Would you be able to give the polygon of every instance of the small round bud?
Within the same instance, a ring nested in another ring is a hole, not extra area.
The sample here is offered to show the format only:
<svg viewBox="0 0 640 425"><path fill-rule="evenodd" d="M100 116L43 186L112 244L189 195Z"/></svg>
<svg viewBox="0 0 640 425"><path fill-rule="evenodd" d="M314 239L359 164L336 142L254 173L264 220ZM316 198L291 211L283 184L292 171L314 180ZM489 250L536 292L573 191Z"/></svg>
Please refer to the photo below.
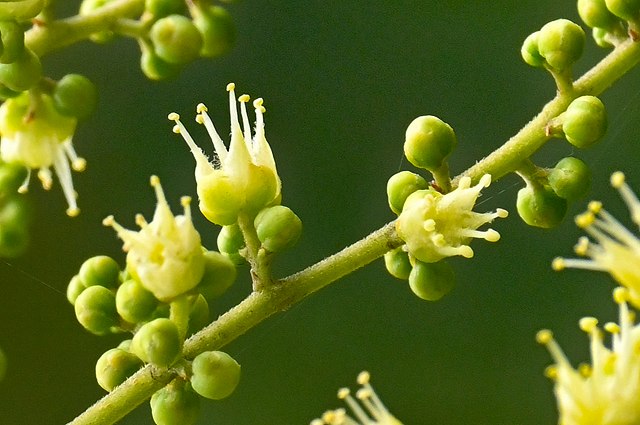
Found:
<svg viewBox="0 0 640 425"><path fill-rule="evenodd" d="M528 64L535 67L543 67L545 63L545 59L540 54L538 47L538 39L539 31L536 31L528 36L523 43L521 50L521 55L524 61Z"/></svg>
<svg viewBox="0 0 640 425"><path fill-rule="evenodd" d="M613 27L619 21L616 16L611 13L607 7L605 0L578 0L577 5L578 12L581 18L585 23L587 25L592 28L600 28L605 29Z"/></svg>
<svg viewBox="0 0 640 425"><path fill-rule="evenodd" d="M425 263L417 260L409 276L409 284L411 289L419 298L429 301L437 301L452 290L455 284L455 278L453 268L447 263L443 261L432 263Z"/></svg>
<svg viewBox="0 0 640 425"><path fill-rule="evenodd" d="M153 420L158 425L195 425L198 421L200 410L200 399L197 394L190 389L188 384L181 379L177 378L163 388L154 393L150 401Z"/></svg>
<svg viewBox="0 0 640 425"><path fill-rule="evenodd" d="M116 310L115 300L115 296L110 290L102 286L90 286L80 293L76 299L74 305L75 313L78 321L84 328L93 333L99 335L103 335L111 332L113 328L118 326L119 322L119 317Z"/></svg>
<svg viewBox="0 0 640 425"><path fill-rule="evenodd" d="M262 209L255 218L254 223L258 238L261 242L263 247L269 251L274 252L280 252L294 246L298 240L302 231L302 223L298 216L290 209L287 206L278 205Z"/></svg>
<svg viewBox="0 0 640 425"><path fill-rule="evenodd" d="M238 224L231 225L222 226L217 238L217 244L219 251L237 265L241 265L245 263L245 258L238 252L245 247L245 241Z"/></svg>
<svg viewBox="0 0 640 425"><path fill-rule="evenodd" d="M403 250L401 246L399 248L389 251L384 256L384 261L387 271L394 277L404 280L408 279L411 272L412 268L409 258L408 253Z"/></svg>
<svg viewBox="0 0 640 425"><path fill-rule="evenodd" d="M406 131L406 136L404 146L404 152L406 157L414 166L432 171L437 170L442 166L444 162L453 151L457 143L457 139L453 130L450 126L435 116L420 116L412 121Z"/></svg>
<svg viewBox="0 0 640 425"><path fill-rule="evenodd" d="M405 201L409 195L418 190L426 189L430 186L423 177L417 174L407 171L401 171L392 176L387 183L387 194L389 206L394 213L399 214L401 213Z"/></svg>
<svg viewBox="0 0 640 425"><path fill-rule="evenodd" d="M220 296L234 283L237 273L235 264L226 256L216 251L208 251L204 253L205 267L203 276L197 287L198 291L209 301Z"/></svg>
<svg viewBox="0 0 640 425"><path fill-rule="evenodd" d="M24 48L24 29L15 21L7 20L9 21L0 21L0 39L2 48L0 58L0 63L7 64L14 62L23 54Z"/></svg>
<svg viewBox="0 0 640 425"><path fill-rule="evenodd" d="M143 366L143 362L133 354L120 348L114 348L105 352L98 360L95 368L96 378L99 385L104 389L109 392L119 385Z"/></svg>
<svg viewBox="0 0 640 425"><path fill-rule="evenodd" d="M168 16L172 14L177 14L182 13L185 7L185 3L184 0L145 0L145 11L152 15L155 19L162 18Z"/></svg>
<svg viewBox="0 0 640 425"><path fill-rule="evenodd" d="M202 36L203 42L200 52L200 56L211 58L223 55L230 51L235 42L236 36L236 29L231 15L224 7L212 6L193 7L191 10L193 15L193 22L200 32Z"/></svg>
<svg viewBox="0 0 640 425"><path fill-rule="evenodd" d="M203 328L210 323L209 314L209 306L207 301L203 295L199 294L193 303L189 316L188 331L187 335L191 335L197 332Z"/></svg>
<svg viewBox="0 0 640 425"><path fill-rule="evenodd" d="M100 255L89 258L82 264L78 275L83 283L88 287L96 285L102 286L108 288L117 288L119 281L120 269L118 263L111 257L103 255Z"/></svg>
<svg viewBox="0 0 640 425"><path fill-rule="evenodd" d="M607 117L605 108L602 102L596 96L582 96L575 99L561 116L562 120L562 129L567 140L573 145L579 148L585 148L590 146L602 138L606 132L607 126Z"/></svg>
<svg viewBox="0 0 640 425"><path fill-rule="evenodd" d="M564 70L572 66L581 56L584 48L585 40L585 34L580 26L566 19L557 19L546 24L540 29L538 37L538 47L540 55L545 58L550 67L560 71Z"/></svg>
<svg viewBox="0 0 640 425"><path fill-rule="evenodd" d="M182 343L177 326L171 320L164 318L159 318L145 324L137 331L132 340L131 347L131 352L147 363L160 367L168 367L176 361L181 353L182 347Z"/></svg>
<svg viewBox="0 0 640 425"><path fill-rule="evenodd" d="M6 356L3 350L0 347L0 380L1 382L4 378L6 374L7 366L7 361Z"/></svg>
<svg viewBox="0 0 640 425"><path fill-rule="evenodd" d="M79 16L85 16L91 14L99 9L112 2L114 0L83 0L80 6L79 11ZM115 32L108 30L101 31L91 34L90 38L93 42L103 44L113 40L115 37Z"/></svg>
<svg viewBox="0 0 640 425"><path fill-rule="evenodd" d="M42 78L42 66L39 57L26 47L20 56L14 62L7 64L0 64L0 82L8 88L17 92L22 92L31 88Z"/></svg>
<svg viewBox="0 0 640 425"><path fill-rule="evenodd" d="M543 228L551 228L556 226L562 222L567 210L567 201L559 196L549 187L543 187L535 188L528 184L526 187L519 190L517 197L517 209L518 213L524 222L531 226Z"/></svg>
<svg viewBox="0 0 640 425"><path fill-rule="evenodd" d="M149 35L158 56L162 59L173 64L186 64L198 58L203 41L199 31L189 18L182 15L174 14L158 20L152 25Z"/></svg>
<svg viewBox="0 0 640 425"><path fill-rule="evenodd" d="M77 298L86 288L85 284L84 284L77 274L71 278L71 279L67 287L66 294L68 300L73 306Z"/></svg>
<svg viewBox="0 0 640 425"><path fill-rule="evenodd" d="M146 290L140 283L133 279L129 279L121 284L118 288L116 294L116 307L119 314L125 321L132 323L139 323L149 319L158 306L159 302L150 291Z"/></svg>
<svg viewBox="0 0 640 425"><path fill-rule="evenodd" d="M52 96L55 108L63 115L74 117L78 119L84 119L89 117L95 110L98 96L97 89L93 83L87 78L79 74L67 74L57 83L53 92Z"/></svg>
<svg viewBox="0 0 640 425"><path fill-rule="evenodd" d="M591 185L591 173L587 165L580 159L573 157L566 157L559 161L556 165L550 172L548 176L549 185L557 195L571 202L583 197L588 191Z"/></svg>
<svg viewBox="0 0 640 425"><path fill-rule="evenodd" d="M155 53L151 47L143 47L141 54L140 65L145 76L150 79L156 81L163 80L176 77L182 69L182 65L172 64L162 59Z"/></svg>
<svg viewBox="0 0 640 425"><path fill-rule="evenodd" d="M191 384L194 390L203 397L214 400L219 400L228 397L235 389L239 383L241 367L232 357L225 353L220 351L208 351L200 354L193 359L192 368Z"/></svg>
<svg viewBox="0 0 640 425"><path fill-rule="evenodd" d="M640 15L640 0L605 0L606 5L609 11L618 17L624 20L630 21L637 20Z"/></svg>

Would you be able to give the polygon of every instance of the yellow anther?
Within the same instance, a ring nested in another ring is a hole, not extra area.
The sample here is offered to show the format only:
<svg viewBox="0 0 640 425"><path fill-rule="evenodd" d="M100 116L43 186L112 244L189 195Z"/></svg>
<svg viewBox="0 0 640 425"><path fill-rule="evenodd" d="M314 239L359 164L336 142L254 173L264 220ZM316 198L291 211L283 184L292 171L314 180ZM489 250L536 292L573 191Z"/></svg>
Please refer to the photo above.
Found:
<svg viewBox="0 0 640 425"><path fill-rule="evenodd" d="M184 207L185 207L189 206L192 200L193 199L189 196L184 196L180 198L181 205Z"/></svg>
<svg viewBox="0 0 640 425"><path fill-rule="evenodd" d="M370 382L370 373L367 371L362 371L357 377L357 383L360 385L364 385Z"/></svg>
<svg viewBox="0 0 640 425"><path fill-rule="evenodd" d="M199 103L196 108L196 112L199 114L208 111L208 109L205 104L201 103Z"/></svg>
<svg viewBox="0 0 640 425"><path fill-rule="evenodd" d="M594 214L596 214L600 212L601 211L603 206L602 202L598 201L590 201L587 207L589 211L590 211Z"/></svg>
<svg viewBox="0 0 640 425"><path fill-rule="evenodd" d="M540 344L546 345L546 344L550 343L553 339L553 334L550 330L546 329L545 329L538 331L536 335L536 341Z"/></svg>
<svg viewBox="0 0 640 425"><path fill-rule="evenodd" d="M205 120L203 115L196 115L195 120L198 124L204 124Z"/></svg>
<svg viewBox="0 0 640 425"><path fill-rule="evenodd" d="M589 248L590 242L588 238L583 236L579 238L577 243L574 247L574 252L578 255L582 256L586 256Z"/></svg>
<svg viewBox="0 0 640 425"><path fill-rule="evenodd" d="M553 380L557 380L558 374L558 370L556 366L552 365L547 367L546 367L544 371L544 376L548 378Z"/></svg>
<svg viewBox="0 0 640 425"><path fill-rule="evenodd" d="M338 390L337 397L340 399L346 399L350 394L350 390L347 388L341 388Z"/></svg>
<svg viewBox="0 0 640 425"><path fill-rule="evenodd" d="M175 112L172 112L168 114L168 119L172 121L178 121L180 119L180 115L179 114Z"/></svg>
<svg viewBox="0 0 640 425"><path fill-rule="evenodd" d="M604 329L608 332L612 334L619 334L621 329L619 325L617 323L611 322L609 322L604 325Z"/></svg>
<svg viewBox="0 0 640 425"><path fill-rule="evenodd" d="M580 319L579 323L579 327L584 331L588 333L590 333L594 332L597 328L598 321L596 318L592 317L584 317Z"/></svg>
<svg viewBox="0 0 640 425"><path fill-rule="evenodd" d="M75 217L79 215L80 211L80 209L76 207L71 207L66 210L66 214L70 217Z"/></svg>
<svg viewBox="0 0 640 425"><path fill-rule="evenodd" d="M623 287L618 287L614 289L613 293L613 297L614 301L618 304L626 303L629 299L629 291L627 288Z"/></svg>
<svg viewBox="0 0 640 425"><path fill-rule="evenodd" d="M585 378L587 378L592 375L592 367L588 364L585 363L581 363L578 367L578 371L581 376Z"/></svg>
<svg viewBox="0 0 640 425"><path fill-rule="evenodd" d="M240 96L239 95L238 101L244 103L248 102L250 100L250 96L248 94L244 94Z"/></svg>
<svg viewBox="0 0 640 425"><path fill-rule="evenodd" d="M108 227L113 226L113 225L115 222L114 216L112 215L108 215L110 216L105 217L102 222L103 225Z"/></svg>
<svg viewBox="0 0 640 425"><path fill-rule="evenodd" d="M583 229L592 225L595 220L595 216L593 211L591 209L588 211L583 213L576 216L575 218L575 222L578 227L583 228Z"/></svg>
<svg viewBox="0 0 640 425"><path fill-rule="evenodd" d="M565 259L560 257L556 257L552 262L551 266L554 271L561 271L565 269Z"/></svg>
<svg viewBox="0 0 640 425"><path fill-rule="evenodd" d="M509 214L507 210L500 208L499 207L496 211L496 213L497 217L502 218L506 218L508 215Z"/></svg>
<svg viewBox="0 0 640 425"><path fill-rule="evenodd" d="M226 87L227 92L228 91L231 91L235 89L235 83L228 83Z"/></svg>
<svg viewBox="0 0 640 425"><path fill-rule="evenodd" d="M491 242L497 242L500 238L500 234L496 231L493 229L488 229L486 233L485 240Z"/></svg>
<svg viewBox="0 0 640 425"><path fill-rule="evenodd" d="M180 134L181 132L179 125L177 125L177 124L173 126L172 131L172 132L176 134Z"/></svg>
<svg viewBox="0 0 640 425"><path fill-rule="evenodd" d="M621 187L624 184L625 180L625 175L621 171L617 171L612 174L610 179L610 183L612 187L617 189Z"/></svg>
<svg viewBox="0 0 640 425"><path fill-rule="evenodd" d="M150 178L150 185L153 187L157 186L160 183L159 178L157 175L152 175Z"/></svg>

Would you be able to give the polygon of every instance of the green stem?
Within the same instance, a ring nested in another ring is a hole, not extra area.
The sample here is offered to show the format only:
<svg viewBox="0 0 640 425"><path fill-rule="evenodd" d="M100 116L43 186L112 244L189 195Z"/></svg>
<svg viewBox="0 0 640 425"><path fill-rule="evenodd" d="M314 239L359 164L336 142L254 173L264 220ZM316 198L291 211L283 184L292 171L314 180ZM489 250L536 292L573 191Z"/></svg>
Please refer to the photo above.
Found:
<svg viewBox="0 0 640 425"><path fill-rule="evenodd" d="M188 328L189 318L191 307L191 302L188 295L182 295L173 300L170 304L170 320L174 322L178 329L180 335L181 341L185 338Z"/></svg>
<svg viewBox="0 0 640 425"><path fill-rule="evenodd" d="M271 257L261 247L261 243L258 237L252 218L245 214L241 214L238 219L238 224L244 237L246 248L246 258L251 267L251 271L254 291L260 291L271 285L273 280L271 274Z"/></svg>

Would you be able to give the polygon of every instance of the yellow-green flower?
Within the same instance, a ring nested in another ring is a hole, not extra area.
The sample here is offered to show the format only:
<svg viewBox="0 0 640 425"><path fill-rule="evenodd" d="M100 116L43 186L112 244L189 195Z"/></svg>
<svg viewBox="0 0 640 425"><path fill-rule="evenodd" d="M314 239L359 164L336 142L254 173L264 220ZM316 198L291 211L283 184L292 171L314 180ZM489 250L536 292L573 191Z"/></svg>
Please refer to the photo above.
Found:
<svg viewBox="0 0 640 425"><path fill-rule="evenodd" d="M482 177L476 186L471 186L471 180L468 176L461 178L458 187L447 194L443 194L433 189L418 190L409 195L396 222L396 229L400 237L405 241L407 249L410 255L423 262L432 263L451 256L462 256L468 258L473 257L473 251L469 244L473 238L483 239L493 242L499 240L500 236L498 232L492 229L484 231L476 230L481 226L491 222L496 218L504 218L509 214L503 209L498 209L494 212L480 213L471 211L482 189L489 186L492 177L487 174Z"/></svg>
<svg viewBox="0 0 640 425"><path fill-rule="evenodd" d="M576 254L591 259L575 259L555 258L552 265L555 270L561 270L565 268L576 268L608 272L614 279L629 290L630 300L636 307L640 306L640 243L639 238L605 210L600 202L594 201L589 203L588 210L576 217L576 224L594 239L582 236L575 247ZM625 175L621 172L614 172L611 177L611 185L618 190L629 210L632 220L636 225L640 225L640 202L635 194L625 181Z"/></svg>
<svg viewBox="0 0 640 425"><path fill-rule="evenodd" d="M114 220L113 216L109 216L102 222L107 226L113 227L124 242L123 248L127 253L127 271L160 301L168 301L194 288L200 281L204 272L204 257L200 236L192 223L189 197L183 197L181 201L185 215L173 216L166 200L158 176L151 176L151 184L156 191L157 205L152 222L147 222L142 215L136 215L136 222L142 230L136 231L125 229Z"/></svg>
<svg viewBox="0 0 640 425"><path fill-rule="evenodd" d="M252 102L255 109L256 119L255 131L252 136L251 128L246 109L246 104L250 99L248 95L243 95L238 98L240 104L242 127L240 126L235 97L235 85L231 82L227 87L229 94L231 125L231 139L228 151L215 128L204 104L198 104L196 121L205 126L212 140L217 157L213 164L195 143L182 123L178 114L172 113L168 118L176 123L174 131L183 136L196 160L195 174L200 209L207 219L216 224L223 225L235 224L240 214L255 216L259 210L270 205L279 204L281 185L271 149L265 137L264 122L263 115L265 111L261 97Z"/></svg>
<svg viewBox="0 0 640 425"><path fill-rule="evenodd" d="M85 170L86 160L78 157L73 147L72 140L77 120L60 114L55 108L51 97L44 94L34 96L26 92L18 96L7 100L0 106L0 156L3 161L21 164L29 170L29 175L18 191L22 193L27 191L31 169L38 169L38 176L44 188L48 190L52 187L53 181L50 167L53 166L68 204L67 215L76 216L80 211L76 202L77 195L73 186L71 170L80 171Z"/></svg>
<svg viewBox="0 0 640 425"><path fill-rule="evenodd" d="M370 374L364 370L357 376L357 383L362 386L356 393L354 398L351 394L349 388L343 388L338 391L338 398L343 399L352 412L353 417L349 415L345 409L341 408L327 411L323 414L321 419L315 419L311 421L310 425L402 425L402 423L391 414L384 405L374 390L370 383Z"/></svg>
<svg viewBox="0 0 640 425"><path fill-rule="evenodd" d="M536 339L547 347L556 364L547 368L546 375L555 381L555 391L560 418L558 424L567 425L631 425L640 423L640 358L638 350L640 346L640 326L634 323L635 313L628 309L629 291L625 288L620 287L614 290L614 300L619 306L619 323L605 323L604 330L611 334L611 348L605 347L603 332L595 318L587 317L581 319L580 326L590 337L591 364L584 364L574 369L549 330L541 330Z"/></svg>

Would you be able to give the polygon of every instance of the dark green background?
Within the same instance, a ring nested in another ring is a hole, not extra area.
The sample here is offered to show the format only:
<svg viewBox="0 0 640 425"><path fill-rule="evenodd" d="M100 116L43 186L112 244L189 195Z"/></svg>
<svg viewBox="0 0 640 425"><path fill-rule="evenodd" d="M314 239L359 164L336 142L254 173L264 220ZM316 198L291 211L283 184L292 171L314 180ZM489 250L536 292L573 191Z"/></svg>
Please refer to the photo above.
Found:
<svg viewBox="0 0 640 425"><path fill-rule="evenodd" d="M550 20L562 17L578 20L574 2L540 1L269 1L247 0L229 6L239 29L235 51L220 60L195 62L176 81L151 83L139 72L137 44L123 39L104 47L83 43L45 58L45 71L56 79L68 72L82 72L97 83L102 94L97 114L76 131L76 150L89 160L86 172L74 175L82 214L69 220L59 187L46 194L34 180L30 195L37 209L31 248L23 258L0 263L0 344L9 358L8 376L0 386L0 424L60 424L69 421L104 393L94 381L94 363L102 352L118 343L119 339L92 336L81 328L63 294L69 279L89 255L108 254L125 261L115 233L99 224L111 212L125 226L132 227L135 212L151 216L155 203L148 177L157 174L176 213L181 195L195 195L194 162L186 146L170 130L167 112L178 111L203 148L210 149L209 141L192 120L196 103L205 102L223 134L229 122L225 85L234 80L239 92L265 98L267 133L283 183L284 203L296 211L306 225L298 249L282 256L277 265L278 277L303 268L368 234L394 217L386 205L385 182L394 172L411 167L401 158L405 126L418 115L435 114L454 126L460 143L451 163L454 174L462 171L496 148L521 127L555 92L551 77L522 63L519 52L522 39ZM588 314L612 321L616 310L609 297L613 285L606 275L574 271L557 274L549 269L555 255L567 255L580 233L569 219L553 232L526 227L515 214L515 196L521 183L511 175L487 189L478 210L508 209L512 216L493 225L504 237L498 244L474 243L475 259L453 261L459 285L440 303L427 303L412 295L406 283L389 277L380 260L336 283L225 347L243 366L242 384L228 400L206 403L200 424L239 425L301 425L340 403L335 398L336 388L352 384L360 369L372 371L373 382L388 406L406 424L440 424L537 425L555 423L557 415L551 385L541 374L551 358L533 339L538 328L550 327L574 362L587 360L587 338L578 330L577 319ZM611 126L606 139L587 152L574 152L591 164L595 180L592 196L607 200L607 207L626 220L626 212L607 182L613 169L625 170L632 184L640 188L636 145L640 122L638 71L634 70L602 97L609 109ZM574 151L565 141L553 141L535 159L547 167ZM249 293L246 269L235 287L215 308L214 317ZM589 39L585 56L577 66L580 74L605 54ZM197 223L206 246L214 248L217 229L198 216ZM152 424L146 403L121 424ZM574 214L584 207L583 201L569 211Z"/></svg>

